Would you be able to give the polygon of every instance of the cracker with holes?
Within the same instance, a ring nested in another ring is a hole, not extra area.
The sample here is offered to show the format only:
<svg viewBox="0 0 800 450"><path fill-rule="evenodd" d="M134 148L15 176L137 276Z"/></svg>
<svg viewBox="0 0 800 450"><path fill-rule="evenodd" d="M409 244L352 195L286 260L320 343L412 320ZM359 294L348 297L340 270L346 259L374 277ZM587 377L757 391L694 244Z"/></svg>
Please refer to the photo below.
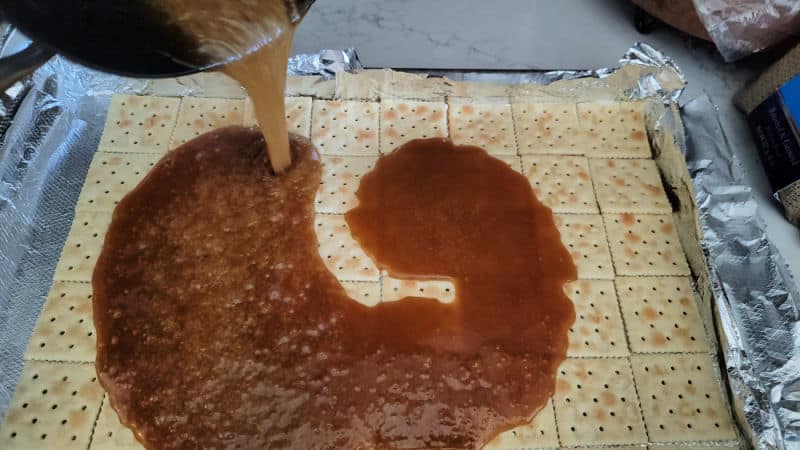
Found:
<svg viewBox="0 0 800 450"><path fill-rule="evenodd" d="M319 242L319 253L328 268L339 280L354 281L379 281L379 272L373 261L368 257L360 246L352 237L343 215L325 214L316 214L315 229Z"/></svg>
<svg viewBox="0 0 800 450"><path fill-rule="evenodd" d="M484 450L498 450L522 448L556 448L559 444L556 429L555 418L552 401L551 399L538 414L534 418L530 423L513 428L498 435L483 447Z"/></svg>
<svg viewBox="0 0 800 450"><path fill-rule="evenodd" d="M381 285L379 282L365 281L340 281L348 296L366 306L373 306L381 302Z"/></svg>
<svg viewBox="0 0 800 450"><path fill-rule="evenodd" d="M709 350L704 327L697 306L690 277L619 277L615 280L631 348L636 353L682 352L700 352Z"/></svg>
<svg viewBox="0 0 800 450"><path fill-rule="evenodd" d="M575 156L527 155L522 157L523 171L531 184L537 199L556 213L597 213L598 209L590 174L588 161L585 157Z"/></svg>
<svg viewBox="0 0 800 450"><path fill-rule="evenodd" d="M437 138L447 137L447 104L440 102L424 102L388 99L380 101L380 152L385 154L390 152L404 143L412 139Z"/></svg>
<svg viewBox="0 0 800 450"><path fill-rule="evenodd" d="M136 186L158 160L158 155L148 154L114 153L98 151L95 155L89 169L77 203L77 210L111 212L123 197Z"/></svg>
<svg viewBox="0 0 800 450"><path fill-rule="evenodd" d="M109 403L107 394L103 400L100 413L97 420L92 436L91 444L88 450L143 450L144 448L135 438L131 430L121 424L118 416Z"/></svg>
<svg viewBox="0 0 800 450"><path fill-rule="evenodd" d="M602 216L595 214L555 214L554 218L560 232L562 240L571 254L578 271L578 279L613 279L614 273L609 247L606 242Z"/></svg>
<svg viewBox="0 0 800 450"><path fill-rule="evenodd" d="M319 153L325 155L337 155L366 156L379 154L379 106L378 102L335 101L315 100L313 104L312 115L311 138Z"/></svg>
<svg viewBox="0 0 800 450"><path fill-rule="evenodd" d="M310 137L312 101L310 97L285 97L286 122L289 132L305 137ZM245 126L258 126L253 107L253 101L248 97L245 101L243 122Z"/></svg>
<svg viewBox="0 0 800 450"><path fill-rule="evenodd" d="M59 362L27 361L9 406L4 423L0 429L0 448L7 450L51 449L56 450L84 450L88 448L94 423L102 400L103 392L96 379L94 365Z"/></svg>
<svg viewBox="0 0 800 450"><path fill-rule="evenodd" d="M93 362L95 358L95 331L92 318L92 291L91 284L61 281L55 281L47 297L42 311L33 331L25 357L27 359L84 362Z"/></svg>
<svg viewBox="0 0 800 450"><path fill-rule="evenodd" d="M370 171L378 158L373 156L321 156L322 172L322 177L317 195L315 199L315 211L322 213L344 213L356 206L357 200L355 194L359 185L360 177Z"/></svg>
<svg viewBox="0 0 800 450"><path fill-rule="evenodd" d="M690 271L674 226L671 215L656 215L624 213L604 216L611 251L617 275L643 276L650 275L690 275Z"/></svg>
<svg viewBox="0 0 800 450"><path fill-rule="evenodd" d="M114 95L109 108L104 131L98 148L108 151L153 153L162 154L169 150L172 133L176 123L180 102L179 98Z"/></svg>
<svg viewBox="0 0 800 450"><path fill-rule="evenodd" d="M556 390L554 397L556 417L561 444L565 446L595 445L602 444L632 444L647 443L647 438L638 403L634 382L627 359L577 359L569 358L558 368Z"/></svg>
<svg viewBox="0 0 800 450"><path fill-rule="evenodd" d="M382 301L387 302L400 300L406 297L419 297L432 298L444 303L449 303L455 300L455 286L451 281L443 280L423 280L399 279L391 277L384 273L381 280L383 296Z"/></svg>
<svg viewBox="0 0 800 450"><path fill-rule="evenodd" d="M511 107L508 103L477 103L456 100L448 104L449 130L450 137L456 144L477 146L483 148L491 155L513 155L517 154Z"/></svg>
<svg viewBox="0 0 800 450"><path fill-rule="evenodd" d="M671 207L666 195L657 167L654 161L647 159L593 159L589 161L598 202L603 213L621 213L625 212L640 213L671 213Z"/></svg>
<svg viewBox="0 0 800 450"><path fill-rule="evenodd" d="M184 97L181 103L176 125L173 133L170 146L174 148L206 132L216 129L234 125L244 126L244 99L221 99L190 97Z"/></svg>
<svg viewBox="0 0 800 450"><path fill-rule="evenodd" d="M512 103L513 117L519 150L519 154L552 154L581 155L584 151L578 131L579 127L575 103Z"/></svg>
<svg viewBox="0 0 800 450"><path fill-rule="evenodd" d="M111 220L111 212L79 211L75 215L72 226L65 243L55 271L54 279L61 280L90 282L95 262L101 250L106 232Z"/></svg>
<svg viewBox="0 0 800 450"><path fill-rule="evenodd" d="M649 355L632 356L631 361L640 398L645 421L651 442L731 440L737 438L732 419L724 401L714 374L714 370L709 354L695 354Z"/></svg>
<svg viewBox="0 0 800 450"><path fill-rule="evenodd" d="M575 308L576 319L569 333L569 342L568 357L595 357L626 356L630 353L627 344L622 319L619 310L614 284L611 280L578 280L565 286L565 291L572 301Z"/></svg>
<svg viewBox="0 0 800 450"><path fill-rule="evenodd" d="M651 158L651 154L644 123L644 116L641 104L636 102L607 102L603 103L578 103L577 107L582 143L585 155L594 158Z"/></svg>

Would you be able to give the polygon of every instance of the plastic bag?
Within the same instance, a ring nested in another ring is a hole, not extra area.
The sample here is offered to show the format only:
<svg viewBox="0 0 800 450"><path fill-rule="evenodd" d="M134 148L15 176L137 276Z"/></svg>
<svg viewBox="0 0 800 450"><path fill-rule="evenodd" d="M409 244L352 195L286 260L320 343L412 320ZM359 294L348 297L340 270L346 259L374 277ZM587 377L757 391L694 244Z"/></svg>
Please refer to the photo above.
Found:
<svg viewBox="0 0 800 450"><path fill-rule="evenodd" d="M698 15L709 35L726 61L734 61L778 43L791 36L800 35L800 0L693 0Z"/></svg>

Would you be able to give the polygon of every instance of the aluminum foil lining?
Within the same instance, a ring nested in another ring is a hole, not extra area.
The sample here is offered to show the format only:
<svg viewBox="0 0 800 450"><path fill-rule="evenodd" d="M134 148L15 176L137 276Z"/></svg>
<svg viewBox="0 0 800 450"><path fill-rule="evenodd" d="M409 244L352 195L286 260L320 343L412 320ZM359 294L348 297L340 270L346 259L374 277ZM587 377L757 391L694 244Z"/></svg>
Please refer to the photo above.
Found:
<svg viewBox="0 0 800 450"><path fill-rule="evenodd" d="M646 43L637 41L619 60L620 66L627 65L637 65L650 67L656 70L643 74L637 81L637 87L625 93L627 100L636 100L655 97L661 98L667 103L676 102L683 92L686 84L686 78L682 71L673 59ZM587 77L605 78L617 69L602 68L593 70L575 71L552 71L544 73L547 82ZM666 80L677 80L680 87L675 88L674 83L667 83Z"/></svg>
<svg viewBox="0 0 800 450"><path fill-rule="evenodd" d="M319 75L326 79L330 79L334 78L336 73L346 71L356 71L363 68L354 48L350 48L343 50L323 50L318 53L312 54L300 54L290 57L287 71L289 75Z"/></svg>
<svg viewBox="0 0 800 450"><path fill-rule="evenodd" d="M800 449L800 298L778 250L768 240L750 188L744 184L741 165L728 146L714 106L706 95L686 104L682 109L687 140L686 159L693 181L702 224L704 250L708 261L719 324L728 344L725 355L729 384L736 398L741 399L752 442L760 449Z"/></svg>
<svg viewBox="0 0 800 450"><path fill-rule="evenodd" d="M189 78L177 79L165 89L163 82L156 89L154 82L106 75L56 56L29 79L13 87L0 98L2 103L0 139L0 421L5 413L22 368L24 351L48 290L54 269L71 223L75 202L101 134L111 94L119 93L173 95L213 95L212 88ZM700 179L697 188L709 258L714 270L714 291L726 338L731 344L725 356L730 380L736 396L743 402L753 441L763 448L787 448L800 442L798 412L800 408L800 387L797 363L796 296L782 270L778 255L769 244L756 216L753 198L735 193L747 191L728 176L735 165L723 137L700 126L717 121L713 107L701 112L694 101L685 108L690 139L687 154L693 174ZM659 70L644 71L635 88L625 94L630 99L658 96L669 102L677 100L685 80L679 68L669 58L647 44L637 43L621 58L620 64L638 64ZM326 51L316 55L302 55L290 61L289 73L329 76L339 70L358 70L361 65L354 50ZM540 73L465 72L451 78L473 81L526 82L544 83L587 76L602 78L613 72L611 68L591 71L563 71ZM661 82L665 68L681 87ZM675 128L665 119L660 125Z"/></svg>
<svg viewBox="0 0 800 450"><path fill-rule="evenodd" d="M800 29L800 0L693 0L699 17L720 52L726 61L733 61L764 49L798 33Z"/></svg>
<svg viewBox="0 0 800 450"><path fill-rule="evenodd" d="M629 99L641 99L651 97L663 98L667 102L677 102L682 93L687 82L683 73L677 64L673 59L646 43L638 42L623 55L620 61L620 65L629 64L655 67L663 69L657 72L645 74L638 79L636 89L628 93ZM679 80L681 88L667 87L664 78L665 71Z"/></svg>

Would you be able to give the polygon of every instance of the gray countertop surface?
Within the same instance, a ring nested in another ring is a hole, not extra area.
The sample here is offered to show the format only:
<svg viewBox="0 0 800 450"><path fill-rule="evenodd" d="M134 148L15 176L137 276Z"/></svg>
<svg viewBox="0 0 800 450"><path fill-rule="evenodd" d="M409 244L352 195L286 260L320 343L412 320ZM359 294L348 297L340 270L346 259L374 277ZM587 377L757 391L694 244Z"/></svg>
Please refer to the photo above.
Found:
<svg viewBox="0 0 800 450"><path fill-rule="evenodd" d="M718 108L721 122L729 143L745 169L746 183L752 187L770 238L780 249L792 273L800 275L800 232L785 219L772 194L744 116L732 103L733 94L764 70L775 57L763 54L737 63L725 63L711 44L690 38L663 25L644 35L633 28L633 7L625 0L499 0L491 2L472 0L321 0L315 4L298 31L294 51L299 52L314 52L322 48L356 48L365 66L402 69L527 70L580 69L616 66L618 60L634 41L645 41L673 58L686 74L688 85L680 101L685 102L706 93Z"/></svg>

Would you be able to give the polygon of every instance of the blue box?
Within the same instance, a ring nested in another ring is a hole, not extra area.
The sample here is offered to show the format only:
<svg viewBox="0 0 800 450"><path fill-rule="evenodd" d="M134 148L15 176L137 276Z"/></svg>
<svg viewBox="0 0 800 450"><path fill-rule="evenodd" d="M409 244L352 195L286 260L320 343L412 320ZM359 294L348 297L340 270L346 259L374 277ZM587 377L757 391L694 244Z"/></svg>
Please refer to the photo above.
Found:
<svg viewBox="0 0 800 450"><path fill-rule="evenodd" d="M748 121L757 141L761 161L764 166L772 188L773 193L780 201L780 192L800 182L800 74L785 83L774 93L768 97L748 115Z"/></svg>

